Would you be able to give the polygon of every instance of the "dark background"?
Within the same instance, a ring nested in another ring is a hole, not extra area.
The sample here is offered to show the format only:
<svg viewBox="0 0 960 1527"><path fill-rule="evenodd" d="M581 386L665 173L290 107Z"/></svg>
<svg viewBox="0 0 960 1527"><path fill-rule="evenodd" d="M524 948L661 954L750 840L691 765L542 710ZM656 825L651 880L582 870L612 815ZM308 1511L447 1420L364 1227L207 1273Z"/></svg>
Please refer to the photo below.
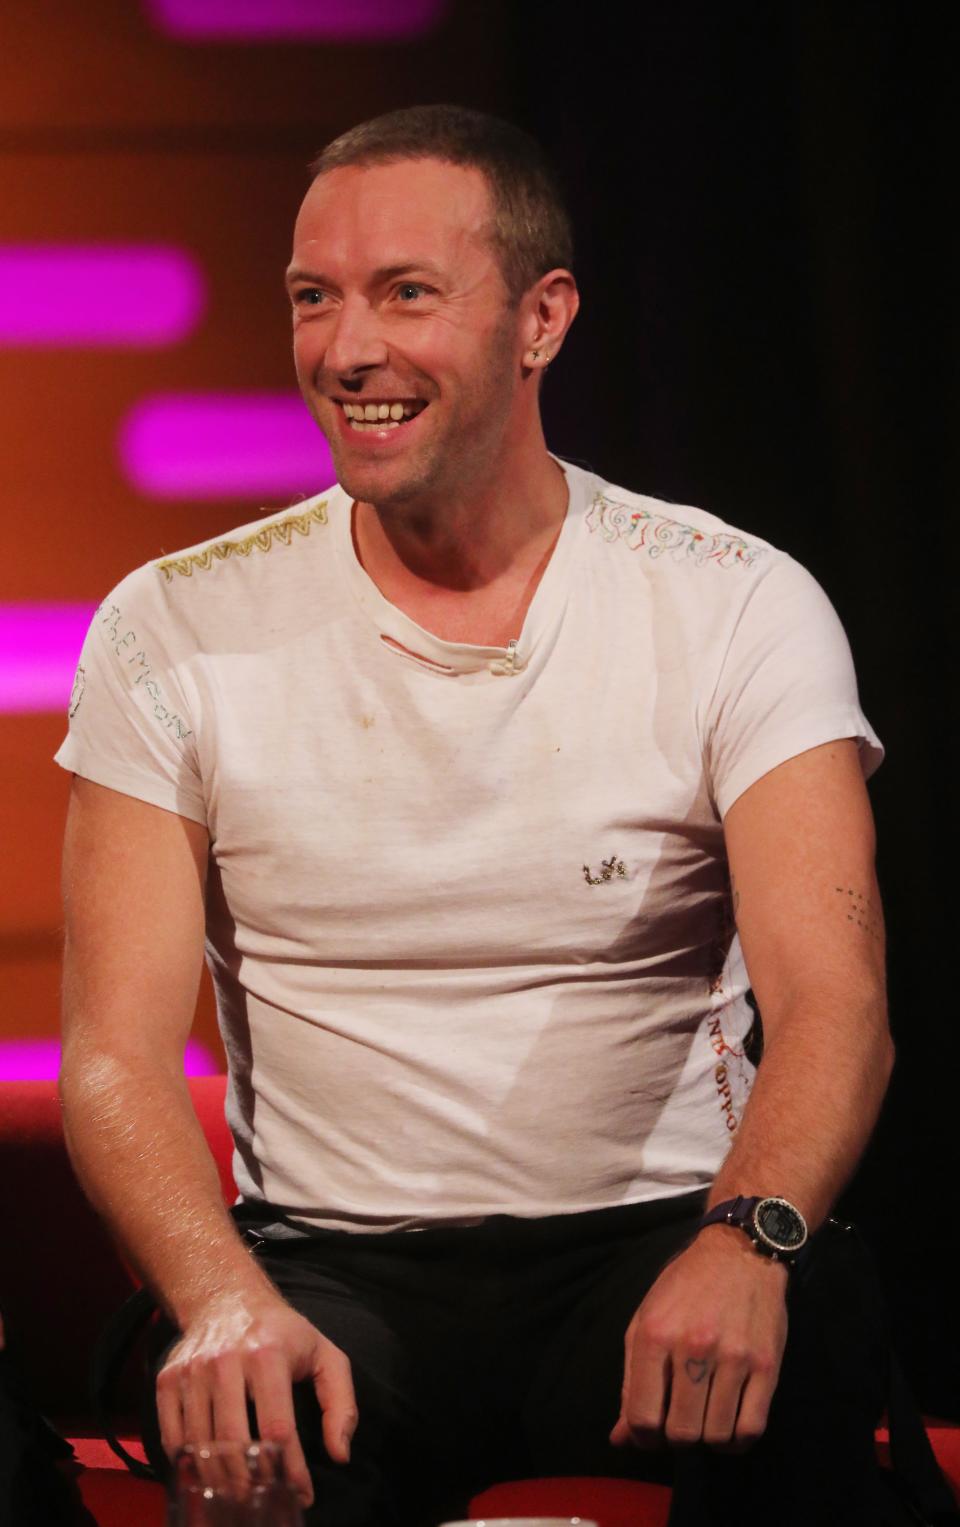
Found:
<svg viewBox="0 0 960 1527"><path fill-rule="evenodd" d="M889 753L871 788L879 834L879 871L888 922L891 1014L899 1061L879 1131L842 1209L862 1223L881 1263L905 1360L926 1407L960 1417L956 1272L949 1249L957 1173L957 1001L954 991L955 891L947 840L954 812L947 735L952 729L953 672L945 648L954 623L946 518L957 462L957 245L950 217L957 186L957 22L927 6L835 4L640 6L631 40L599 7L589 34L561 7L562 24L546 27L540 6L517 7L513 114L546 143L561 166L575 216L584 310L545 396L550 445L633 488L705 507L773 541L811 569L833 599L851 639L865 708Z"/></svg>
<svg viewBox="0 0 960 1527"><path fill-rule="evenodd" d="M544 392L550 447L631 488L702 506L786 549L812 570L834 601L851 639L865 708L889 752L872 786L889 929L892 1021L900 1059L882 1123L847 1204L876 1246L904 1359L926 1410L960 1418L956 1274L948 1243L957 1200L956 1021L948 671L944 655L952 590L947 511L956 470L956 132L957 10L924 4L666 3L578 6L521 0L450 0L447 19L431 37L397 45L182 45L156 36L133 0L6 0L0 18L0 232L6 241L138 238L187 243L209 269L215 296L203 331L173 352L152 357L0 353L5 600L96 599L137 562L248 521L259 506L235 501L169 507L138 497L117 472L112 453L118 417L149 389L290 388L289 341L279 282L308 160L324 142L358 120L402 104L447 99L498 111L534 131L558 163L575 216L583 312ZM61 716L0 717L0 803L7 872L0 894L0 963L14 1032L55 1031L59 928L57 868L65 782L48 761L64 730ZM207 994L197 1024L212 1035Z"/></svg>

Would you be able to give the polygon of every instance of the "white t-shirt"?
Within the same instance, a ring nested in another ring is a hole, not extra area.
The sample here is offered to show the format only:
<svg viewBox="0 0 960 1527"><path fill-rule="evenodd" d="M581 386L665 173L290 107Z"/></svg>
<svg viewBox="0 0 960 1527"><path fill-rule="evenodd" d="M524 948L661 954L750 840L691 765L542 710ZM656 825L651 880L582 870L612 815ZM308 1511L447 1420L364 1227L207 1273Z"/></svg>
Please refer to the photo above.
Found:
<svg viewBox="0 0 960 1527"><path fill-rule="evenodd" d="M791 558L700 511L638 496L564 464L571 496L566 521L514 647L486 648L438 640L385 600L354 555L350 500L341 489L130 574L100 606L84 644L59 764L91 780L206 824L212 844L207 946L230 1070L228 1117L236 1138L235 1175L244 1197L270 1202L299 1224L366 1231L472 1221L494 1213L538 1216L654 1199L706 1186L730 1146L753 1076L741 1043L752 1019L731 914L721 818L741 792L783 760L831 739L857 737L868 774L882 749L860 709L847 640L823 591Z"/></svg>

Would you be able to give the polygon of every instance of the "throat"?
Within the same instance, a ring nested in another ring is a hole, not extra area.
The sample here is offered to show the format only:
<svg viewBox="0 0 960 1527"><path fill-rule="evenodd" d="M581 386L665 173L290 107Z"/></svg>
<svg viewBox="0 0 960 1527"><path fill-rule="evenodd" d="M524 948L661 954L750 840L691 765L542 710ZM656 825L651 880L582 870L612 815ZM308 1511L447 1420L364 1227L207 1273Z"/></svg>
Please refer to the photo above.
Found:
<svg viewBox="0 0 960 1527"><path fill-rule="evenodd" d="M423 629L444 641L469 645L505 648L519 637L528 610L551 559L562 525L534 539L511 561L490 576L473 581L473 569L454 562L449 572L428 575L407 565L371 510L375 523L368 541L361 512L369 506L358 506L354 522L354 545L358 561L386 599Z"/></svg>

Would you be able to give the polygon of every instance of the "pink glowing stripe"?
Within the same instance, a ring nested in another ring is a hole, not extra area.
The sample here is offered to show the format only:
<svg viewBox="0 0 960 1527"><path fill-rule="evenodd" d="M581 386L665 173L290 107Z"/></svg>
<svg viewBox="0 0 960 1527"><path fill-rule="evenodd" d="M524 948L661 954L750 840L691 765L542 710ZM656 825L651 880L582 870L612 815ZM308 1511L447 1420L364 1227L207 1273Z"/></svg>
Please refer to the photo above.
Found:
<svg viewBox="0 0 960 1527"><path fill-rule="evenodd" d="M141 494L163 499L215 499L269 495L308 495L331 485L335 476L327 445L298 395L243 394L221 395L162 395L145 400L128 415L120 431L119 454L128 480Z"/></svg>
<svg viewBox="0 0 960 1527"><path fill-rule="evenodd" d="M192 333L206 306L205 282L197 266L187 253L174 247L146 246L44 245L0 245L0 343L13 346L122 346L153 347L177 343Z"/></svg>
<svg viewBox="0 0 960 1527"><path fill-rule="evenodd" d="M146 11L154 25L163 31L187 40L222 39L237 41L301 39L323 41L383 41L406 38L426 32L438 23L446 8L446 0L145 0Z"/></svg>
<svg viewBox="0 0 960 1527"><path fill-rule="evenodd" d="M0 604L0 713L30 713L66 710L71 692L77 661L95 604Z"/></svg>
<svg viewBox="0 0 960 1527"><path fill-rule="evenodd" d="M0 1080L48 1080L57 1078L60 1062L60 1043L57 1039L0 1041ZM206 1046L193 1038L187 1042L185 1057L185 1075L190 1076L202 1076L220 1074L221 1067Z"/></svg>

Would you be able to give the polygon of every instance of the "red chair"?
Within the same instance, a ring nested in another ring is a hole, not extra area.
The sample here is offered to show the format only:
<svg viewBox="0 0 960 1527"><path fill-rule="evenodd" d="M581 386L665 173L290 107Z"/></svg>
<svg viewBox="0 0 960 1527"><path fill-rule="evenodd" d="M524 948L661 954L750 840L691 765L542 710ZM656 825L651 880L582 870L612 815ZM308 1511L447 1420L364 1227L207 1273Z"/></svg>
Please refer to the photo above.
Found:
<svg viewBox="0 0 960 1527"><path fill-rule="evenodd" d="M72 1443L83 1469L79 1477L81 1495L100 1527L164 1527L166 1496L160 1485L133 1477L97 1433L86 1385L90 1355L99 1330L135 1286L115 1247L77 1185L64 1145L60 1107L55 1082L0 1082L0 1224L6 1227L0 1254L0 1304L11 1345L15 1347L39 1407ZM226 1201L236 1198L231 1169L232 1143L223 1115L225 1077L194 1078L189 1083L192 1100L219 1169ZM119 1433L133 1453L143 1456L138 1439L139 1397L132 1382L119 1395Z"/></svg>
<svg viewBox="0 0 960 1527"><path fill-rule="evenodd" d="M59 1099L53 1082L0 1082L0 1224L5 1228L0 1253L0 1309L42 1410L73 1443L81 1466L80 1491L100 1527L163 1527L166 1495L159 1485L133 1477L97 1434L87 1391L87 1372L93 1344L104 1323L134 1287L108 1235L78 1188L64 1146ZM663 1486L626 1480L569 1478L497 1483L471 1502L472 1518L512 1515L580 1516L606 1527L663 1527L669 1515L670 1491ZM226 1202L237 1196L231 1170L232 1142L223 1117L225 1077L191 1079L190 1095L219 1170ZM930 1422L927 1430L943 1469L960 1501L960 1427ZM119 1394L119 1434L131 1452L143 1456L137 1437L139 1397L132 1386ZM878 1449L884 1461L885 1435L879 1432Z"/></svg>
<svg viewBox="0 0 960 1527"><path fill-rule="evenodd" d="M470 1519L535 1516L578 1517L597 1523L597 1527L665 1527L669 1517L671 1493L667 1486L610 1478L563 1477L518 1481L495 1485L474 1497L470 1503Z"/></svg>

